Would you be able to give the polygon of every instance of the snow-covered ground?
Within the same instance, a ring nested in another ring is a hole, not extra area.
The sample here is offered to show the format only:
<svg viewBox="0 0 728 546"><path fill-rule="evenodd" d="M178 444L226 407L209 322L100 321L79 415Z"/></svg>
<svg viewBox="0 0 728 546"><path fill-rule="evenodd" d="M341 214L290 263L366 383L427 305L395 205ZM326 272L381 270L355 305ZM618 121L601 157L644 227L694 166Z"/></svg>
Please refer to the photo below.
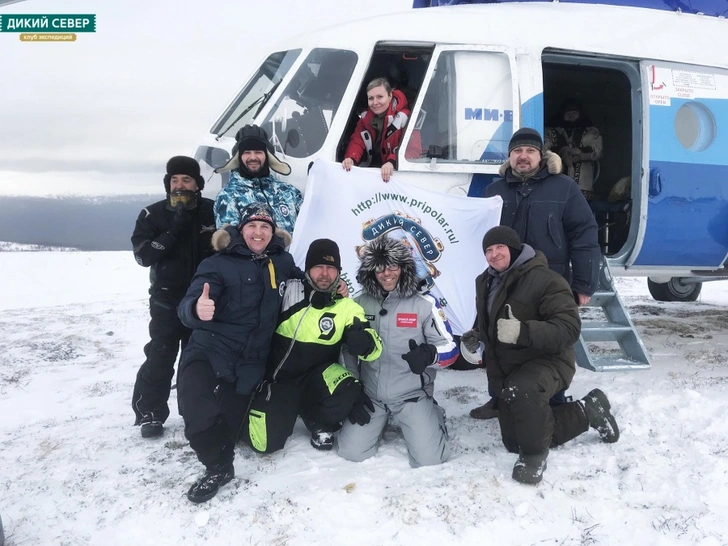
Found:
<svg viewBox="0 0 728 546"><path fill-rule="evenodd" d="M538 486L523 486L510 479L514 458L501 445L497 422L471 420L467 411L485 399L486 383L483 371L444 371L438 378L437 398L447 411L453 457L443 466L410 470L399 433L389 429L378 455L360 465L312 449L300 422L283 452L260 457L241 445L236 453L236 479L209 503L196 507L184 495L202 469L185 440L173 393L172 412L163 439L143 440L134 426L129 400L147 336L147 270L136 265L131 253L3 252L0 256L0 507L8 545L135 545L158 544L327 545L673 545L728 545L728 296L725 283L706 283L700 301L693 304L657 304L647 293L644 279L619 279L619 288L653 358L652 370L597 374L580 369L569 393L580 397L596 386L608 393L623 434L618 444L604 445L593 430L551 453L544 481Z"/></svg>

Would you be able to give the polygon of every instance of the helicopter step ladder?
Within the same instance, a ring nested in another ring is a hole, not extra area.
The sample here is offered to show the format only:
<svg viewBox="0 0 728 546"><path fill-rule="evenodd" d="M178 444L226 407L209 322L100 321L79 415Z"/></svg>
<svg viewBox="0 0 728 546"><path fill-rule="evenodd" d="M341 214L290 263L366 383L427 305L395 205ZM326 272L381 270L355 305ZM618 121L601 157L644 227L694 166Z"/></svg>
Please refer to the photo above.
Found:
<svg viewBox="0 0 728 546"><path fill-rule="evenodd" d="M632 322L628 313L615 289L614 280L606 258L602 257L599 276L599 285L587 307L592 308L601 308L604 316L601 320L590 320L582 316L582 325L581 336L575 345L576 361L579 366L594 371L621 371L641 369L649 369L651 365L647 351ZM596 354L597 345L590 350L589 343L612 342L619 345L619 353L605 343L597 348L609 347L603 354Z"/></svg>

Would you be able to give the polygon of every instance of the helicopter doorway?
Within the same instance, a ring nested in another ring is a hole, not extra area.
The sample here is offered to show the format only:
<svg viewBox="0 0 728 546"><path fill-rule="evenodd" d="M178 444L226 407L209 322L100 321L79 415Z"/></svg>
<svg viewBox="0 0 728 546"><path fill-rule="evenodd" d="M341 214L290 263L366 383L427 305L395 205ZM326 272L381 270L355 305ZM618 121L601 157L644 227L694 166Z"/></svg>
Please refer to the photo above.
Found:
<svg viewBox="0 0 728 546"><path fill-rule="evenodd" d="M584 192L595 215L599 228L599 239L602 252L609 257L626 259L637 238L637 219L640 208L639 179L641 160L641 117L639 69L636 62L553 52L543 54L544 126L546 143L552 145L550 149L558 154L564 143L563 134L575 138L577 147L583 143L585 149L595 149L598 158L582 171L592 179L583 181L580 187L591 187L591 191ZM599 140L594 139L595 130L576 129L564 120L564 109L574 109L574 104L581 105L581 117L589 117L588 125L598 131ZM593 138L586 142L587 133Z"/></svg>

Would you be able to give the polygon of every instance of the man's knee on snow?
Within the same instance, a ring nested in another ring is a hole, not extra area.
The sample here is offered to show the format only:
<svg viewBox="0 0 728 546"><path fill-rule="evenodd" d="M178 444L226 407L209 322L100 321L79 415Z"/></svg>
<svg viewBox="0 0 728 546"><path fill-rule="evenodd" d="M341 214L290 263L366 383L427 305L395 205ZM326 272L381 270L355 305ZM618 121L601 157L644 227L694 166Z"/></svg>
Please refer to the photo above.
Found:
<svg viewBox="0 0 728 546"><path fill-rule="evenodd" d="M266 412L251 408L241 431L241 439L247 443L252 449L258 453L265 454L272 453L283 449L286 441L290 435L285 433L277 434L273 431L269 431L269 425L266 421Z"/></svg>
<svg viewBox="0 0 728 546"><path fill-rule="evenodd" d="M341 442L339 438L336 438L335 447L337 454L348 461L357 462L361 462L372 457L376 454L377 450L376 446L372 449L362 449L361 446L356 446L350 442Z"/></svg>
<svg viewBox="0 0 728 546"><path fill-rule="evenodd" d="M441 464L447 461L450 455L450 450L446 438L443 437L440 443L432 448L425 450L421 450L417 453L409 452L409 463L412 468L416 468L424 466L431 466Z"/></svg>

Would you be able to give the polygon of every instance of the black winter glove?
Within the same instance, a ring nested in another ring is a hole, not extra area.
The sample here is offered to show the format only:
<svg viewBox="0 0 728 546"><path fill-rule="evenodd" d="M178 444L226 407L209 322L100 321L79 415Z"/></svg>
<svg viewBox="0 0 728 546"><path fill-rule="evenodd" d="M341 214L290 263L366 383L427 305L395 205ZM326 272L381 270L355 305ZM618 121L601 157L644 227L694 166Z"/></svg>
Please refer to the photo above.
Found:
<svg viewBox="0 0 728 546"><path fill-rule="evenodd" d="M423 373L426 368L434 363L437 355L437 351L436 347L430 344L424 343L418 345L415 340L411 339L409 341L410 352L402 355L402 359L406 360L412 372L413 373L418 375Z"/></svg>
<svg viewBox="0 0 728 546"><path fill-rule="evenodd" d="M349 354L353 356L365 356L371 353L375 348L375 343L370 333L366 331L363 324L358 317L355 317L352 325L348 328L346 342Z"/></svg>
<svg viewBox="0 0 728 546"><path fill-rule="evenodd" d="M172 220L171 229L172 234L177 238L183 237L189 233L193 218L192 212L179 205L176 210Z"/></svg>
<svg viewBox="0 0 728 546"><path fill-rule="evenodd" d="M369 396L364 392L363 387L358 398L348 416L349 421L353 424L357 424L361 426L369 423L371 418L370 413L374 413L374 406Z"/></svg>

